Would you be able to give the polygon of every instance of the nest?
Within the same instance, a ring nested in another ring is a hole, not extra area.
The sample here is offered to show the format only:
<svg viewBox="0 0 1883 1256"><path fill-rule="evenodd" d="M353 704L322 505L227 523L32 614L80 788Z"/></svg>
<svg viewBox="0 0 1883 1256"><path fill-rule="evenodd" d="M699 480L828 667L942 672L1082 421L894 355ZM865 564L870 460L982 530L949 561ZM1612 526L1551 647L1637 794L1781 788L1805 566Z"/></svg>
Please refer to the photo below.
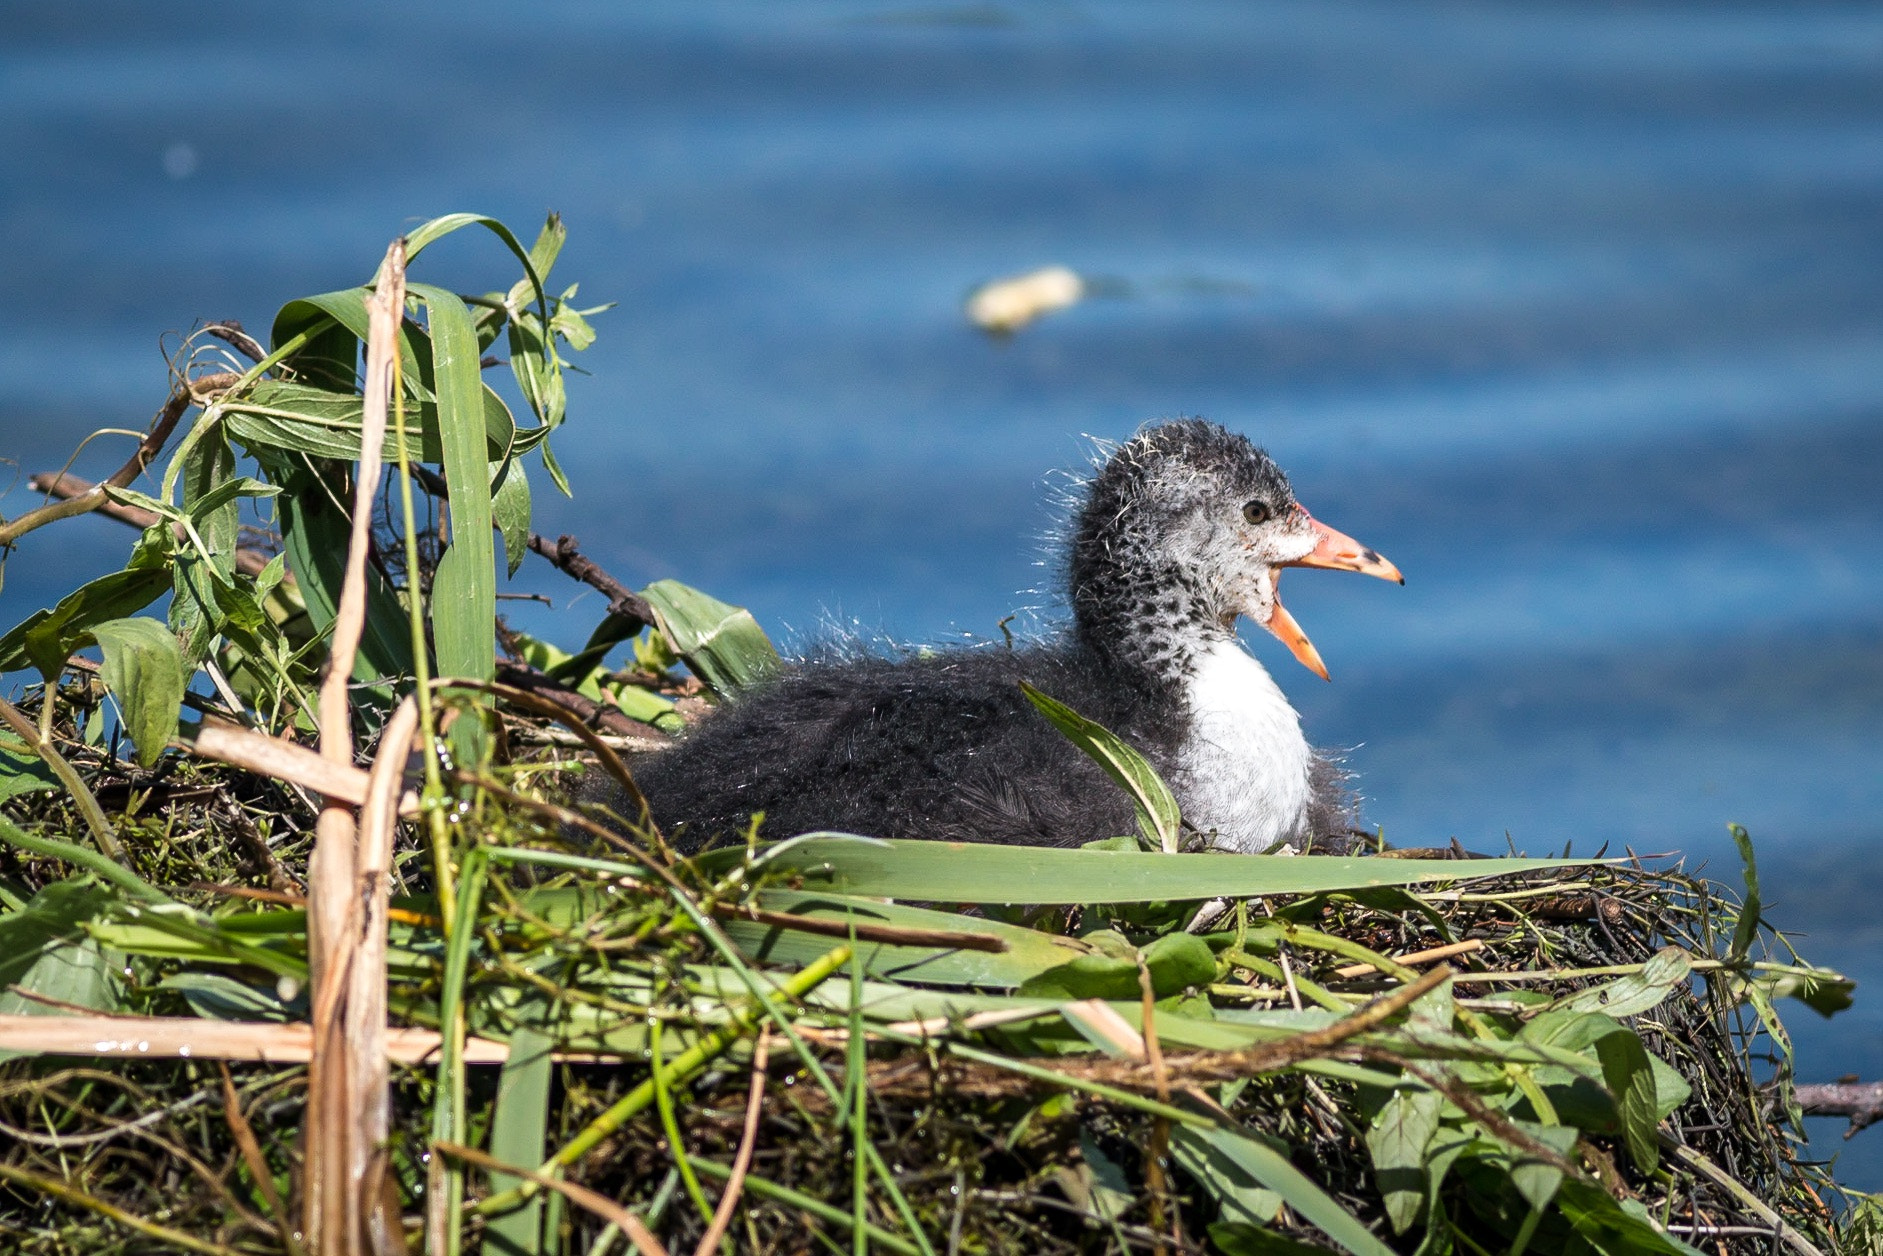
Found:
<svg viewBox="0 0 1883 1256"><path fill-rule="evenodd" d="M714 894L737 876L671 858L629 830L603 846L594 821L559 808L572 758L554 747L523 753L463 810L457 841L583 859L633 857L665 875L585 871L522 859L488 882L480 917L481 952L468 995L473 1037L553 1042L537 1144L554 1149L591 1137L561 1173L627 1211L671 1252L698 1245L730 1175L741 1180L726 1239L739 1252L815 1252L864 1234L873 1250L1059 1253L1339 1250L1326 1228L1210 1152L1183 1121L1215 1119L1300 1170L1357 1224L1391 1250L1652 1250L1621 1228L1579 1223L1569 1195L1614 1201L1668 1239L1713 1252L1820 1251L1861 1238L1824 1169L1803 1159L1783 1029L1769 1009L1781 975L1811 971L1733 952L1742 904L1705 881L1630 859L1479 880L1234 901L1206 928L1218 971L1173 993L1142 987L1163 1015L1252 1024L1260 1010L1330 1009L1318 1028L1217 1050L1159 1038L1128 996L1071 1001L1123 1013L1122 1043L1067 1032L1067 1021L970 1012L889 1022L863 1015L840 987L865 975L840 962L822 998L787 1007L795 1043L755 1016L724 1047L597 1137L595 1122L649 1083L651 1051L667 1063L736 1022L737 994L715 997L700 972L722 959L679 899L735 927L756 972L789 972L756 938L776 912L763 895L801 893L805 875L756 873L736 894ZM0 1231L10 1252L104 1253L189 1243L200 1252L295 1251L306 1067L187 1059L85 1064L46 1056L0 1065ZM98 749L72 752L97 797L118 808L134 871L229 928L293 909L305 872L312 816L293 788L250 772L174 758L147 774ZM1655 1156L1630 1146L1616 1097L1586 1079L1550 1082L1554 1114L1484 1081L1485 1071L1515 1067L1493 1052L1473 1062L1413 1031L1440 994L1450 1001L1449 1044L1472 1024L1503 1045L1542 1012L1627 997L1629 979L1667 981L1645 1010L1614 1018L1692 1090L1654 1129ZM147 1014L294 1018L306 996L253 966L112 950L123 930L86 924L125 972L121 1007ZM519 1181L469 1171L464 1250L509 1251L525 1231L541 1251L630 1251L619 1224L557 1196L484 1211ZM1446 1114L1436 1126L1502 1140L1504 1156L1467 1153L1438 1181L1428 1143L1414 1202L1380 1170L1381 1107L1405 1093L1355 1082L1366 1069L1423 1080ZM421 1063L395 1073L387 1195L414 1236L439 1177L431 1160L437 1072ZM1196 916L1194 903L960 910L962 926L1003 914L1046 936L1122 937L1143 953ZM436 1023L439 959L423 908L436 887L419 843L405 839L395 889L413 905L390 995L412 1024ZM22 897L65 883L67 864L0 845L0 879ZM5 810L23 830L70 834L82 823L62 793L15 797ZM477 1136L502 1119L498 1068L467 1069L464 1100ZM1456 852L1380 851L1380 866L1470 876ZM537 720L507 717L512 748L550 741ZM1534 1217L1519 1186L1526 1172L1558 1183ZM1548 1117L1576 1128L1569 1141L1547 1137ZM1655 964L1684 956L1678 977L1653 976ZM829 926L798 941L841 946ZM859 1129L875 1156L858 1162ZM1575 1099L1603 1111L1565 1113Z"/></svg>

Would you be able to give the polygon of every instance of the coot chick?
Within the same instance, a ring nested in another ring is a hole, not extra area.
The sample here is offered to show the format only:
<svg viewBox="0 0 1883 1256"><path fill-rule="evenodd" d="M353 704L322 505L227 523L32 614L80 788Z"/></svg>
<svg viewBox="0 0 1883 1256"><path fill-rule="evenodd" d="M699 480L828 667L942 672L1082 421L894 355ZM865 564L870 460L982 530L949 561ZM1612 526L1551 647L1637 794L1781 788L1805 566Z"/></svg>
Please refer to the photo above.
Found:
<svg viewBox="0 0 1883 1256"><path fill-rule="evenodd" d="M1174 790L1186 822L1223 850L1259 852L1344 831L1352 817L1341 772L1307 745L1295 709L1234 634L1238 615L1264 625L1313 671L1327 675L1314 648L1279 601L1276 584L1284 566L1337 568L1404 582L1391 562L1308 516L1273 460L1244 437L1207 421L1187 419L1151 425L1115 450L1085 487L1066 564L1073 624L1056 639L1017 648L954 649L902 660L866 659L804 664L711 715L677 745L633 764L655 819L688 851L718 834L743 832L753 812L764 812L763 835L777 839L820 828L886 837L1066 846L1134 831L1131 799L1033 707L1019 688L1023 680L1109 728L1143 753Z"/></svg>

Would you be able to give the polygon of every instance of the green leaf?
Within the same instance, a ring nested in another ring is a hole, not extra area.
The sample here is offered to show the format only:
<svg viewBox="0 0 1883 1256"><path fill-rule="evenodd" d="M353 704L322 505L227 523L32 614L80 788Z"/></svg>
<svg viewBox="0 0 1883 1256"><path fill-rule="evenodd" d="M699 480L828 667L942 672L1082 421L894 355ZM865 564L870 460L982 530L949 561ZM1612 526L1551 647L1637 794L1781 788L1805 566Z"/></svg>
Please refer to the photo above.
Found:
<svg viewBox="0 0 1883 1256"><path fill-rule="evenodd" d="M773 676L783 667L778 654L749 611L717 600L700 591L672 580L658 580L640 592L656 612L657 627L693 671L722 698L736 697L737 693Z"/></svg>
<svg viewBox="0 0 1883 1256"><path fill-rule="evenodd" d="M251 451L276 450L344 461L356 461L361 454L364 408L363 396L356 392L336 392L292 381L260 380L245 393L222 402L225 426L231 435ZM435 406L407 403L405 456L413 462L437 462L442 456ZM401 446L389 421L381 461L393 464L399 460Z"/></svg>
<svg viewBox="0 0 1883 1256"><path fill-rule="evenodd" d="M1443 1095L1428 1089L1395 1089L1374 1119L1365 1138L1387 1215L1395 1234L1403 1234L1418 1218L1426 1193L1425 1155L1436 1133L1444 1103Z"/></svg>
<svg viewBox="0 0 1883 1256"><path fill-rule="evenodd" d="M1386 884L1406 885L1450 882L1585 865L1586 861L1511 859L1430 862L1318 856L1272 857L1219 853L1167 854L877 839L821 832L771 846L761 855L766 868L822 880L829 888L853 894L930 901L987 904L1084 904L1149 902L1307 894ZM744 858L744 850L723 850L702 855L697 862L708 870L726 869Z"/></svg>
<svg viewBox="0 0 1883 1256"><path fill-rule="evenodd" d="M1170 854L1179 850L1181 820L1176 798L1148 762L1132 747L1100 725L1023 681L1020 688L1039 711L1093 760L1134 799L1142 834Z"/></svg>
<svg viewBox="0 0 1883 1256"><path fill-rule="evenodd" d="M30 993L60 1002L103 1011L124 1010L119 975L124 961L85 933L85 924L114 907L120 897L86 876L48 884L30 899L23 910L0 914L0 1015L60 1015L61 1010L25 996ZM17 1053L0 1051L0 1059L13 1058Z"/></svg>
<svg viewBox="0 0 1883 1256"><path fill-rule="evenodd" d="M306 1019L308 1009L282 1000L273 988L262 989L221 973L185 971L171 974L156 984L158 988L178 994L187 1002L192 1012L202 1018L231 1021L261 1021L281 1023L294 1019Z"/></svg>
<svg viewBox="0 0 1883 1256"><path fill-rule="evenodd" d="M1248 1135L1218 1128L1204 1129L1185 1125L1172 1129L1171 1142L1172 1151L1202 1164L1219 1180L1218 1195L1226 1193L1232 1184L1242 1189L1255 1185L1274 1192L1303 1219L1318 1228L1342 1248L1359 1256L1390 1256L1391 1250L1367 1229L1365 1225L1292 1164L1285 1154Z"/></svg>
<svg viewBox="0 0 1883 1256"><path fill-rule="evenodd" d="M336 616L350 536L350 522L328 496L328 486L303 466L274 475L285 491L279 501L279 517L287 558L315 632L326 637ZM373 564L366 568L367 592L366 620L354 666L354 679L372 684L413 673L412 638L399 597ZM380 697L389 699L390 691L380 688Z"/></svg>
<svg viewBox="0 0 1883 1256"><path fill-rule="evenodd" d="M500 1074L491 1122L489 1153L501 1162L534 1167L544 1156L553 1068L553 1040L531 1028L521 1027L511 1034L509 1054ZM521 1207L493 1218L487 1232L486 1247L505 1256L531 1256L542 1251L542 1200L539 1194ZM493 1194L522 1185L522 1178L492 1172L490 1187Z"/></svg>
<svg viewBox="0 0 1883 1256"><path fill-rule="evenodd" d="M182 476L183 504L197 536L206 544L207 554L200 553L192 546L179 547L174 567L173 590L168 617L171 628L183 645L183 655L194 665L206 657L216 633L212 585L218 579L226 581L232 576L239 524L238 496L227 489L240 483L235 475L235 456L220 426L206 432L189 447Z"/></svg>
<svg viewBox="0 0 1883 1256"><path fill-rule="evenodd" d="M1015 992L1024 997L1079 1000L1088 999L1128 1000L1140 993L1138 967L1134 959L1097 954L1079 956L1026 980Z"/></svg>
<svg viewBox="0 0 1883 1256"><path fill-rule="evenodd" d="M1599 986L1566 995L1550 1006L1553 1011L1599 1011L1613 1018L1638 1015L1658 1006L1676 989L1684 985L1691 974L1691 958L1683 949L1670 946L1660 950L1647 961L1639 972Z"/></svg>
<svg viewBox="0 0 1883 1256"><path fill-rule="evenodd" d="M0 802L25 793L61 788L57 778L42 758L16 743L0 741Z"/></svg>
<svg viewBox="0 0 1883 1256"><path fill-rule="evenodd" d="M1733 963L1746 959L1757 935L1762 909L1760 885L1752 843L1748 831L1738 824L1731 824L1729 829L1742 860L1746 890L1746 895L1737 918L1729 958Z"/></svg>
<svg viewBox="0 0 1883 1256"><path fill-rule="evenodd" d="M492 510L495 523L502 540L506 566L506 576L513 577L527 554L532 510L531 492L524 469L520 461L513 457L503 462L492 465L493 481Z"/></svg>
<svg viewBox="0 0 1883 1256"><path fill-rule="evenodd" d="M1081 954L1076 944L1063 938L978 917L960 915L877 900L782 889L765 889L757 896L758 905L764 909L835 922L850 920L905 928L981 934L1000 938L1008 946L1004 952L971 951L922 946L859 944L857 949L870 975L925 984L955 984L1008 990ZM803 966L828 950L828 939L733 917L721 926L745 954L765 963ZM1133 964L1131 996L1136 996L1135 968Z"/></svg>
<svg viewBox="0 0 1883 1256"><path fill-rule="evenodd" d="M1151 976L1154 993L1159 999L1190 988L1207 986L1217 978L1217 967L1214 953L1201 938L1185 932L1174 932L1158 938L1143 949L1144 963Z"/></svg>
<svg viewBox="0 0 1883 1256"><path fill-rule="evenodd" d="M1655 1080L1648 1053L1637 1034L1625 1031L1601 1037L1595 1044L1606 1084L1616 1100L1625 1141L1636 1165L1643 1174L1653 1174L1660 1164L1656 1134L1659 1118Z"/></svg>
<svg viewBox="0 0 1883 1256"><path fill-rule="evenodd" d="M1324 1256L1326 1248L1243 1222L1221 1221L1210 1225L1207 1230L1211 1243L1226 1256Z"/></svg>
<svg viewBox="0 0 1883 1256"><path fill-rule="evenodd" d="M1797 999L1826 1018L1852 1007L1856 982L1833 970L1807 967L1802 969L1791 969L1762 976L1747 985L1762 987L1768 998L1787 997Z"/></svg>
<svg viewBox="0 0 1883 1256"><path fill-rule="evenodd" d="M91 631L103 654L102 678L123 709L126 728L135 746L138 762L147 769L154 765L176 733L180 708L188 677L176 639L166 626L148 618L133 617L96 624Z"/></svg>
<svg viewBox="0 0 1883 1256"><path fill-rule="evenodd" d="M61 671L75 644L93 625L136 613L161 596L173 583L167 563L163 565L136 565L92 580L65 597L51 610L38 610L0 639L0 672L18 670L30 663L49 678Z"/></svg>
<svg viewBox="0 0 1883 1256"><path fill-rule="evenodd" d="M407 292L425 303L429 313L444 471L450 498L450 540L433 579L431 624L440 675L487 680L495 675L495 562L486 419L475 332L462 299L433 285L411 284Z"/></svg>
<svg viewBox="0 0 1883 1256"><path fill-rule="evenodd" d="M1553 1163L1516 1147L1506 1147L1512 1160L1508 1170L1511 1183L1532 1209L1540 1212L1554 1199L1565 1178L1564 1172ZM1560 1155L1567 1157L1578 1137L1578 1131L1570 1127L1519 1121L1515 1123L1522 1131Z"/></svg>
<svg viewBox="0 0 1883 1256"><path fill-rule="evenodd" d="M1596 1185L1569 1178L1560 1183L1558 1206L1579 1237L1604 1256L1702 1256L1697 1249L1660 1230L1638 1200L1617 1201Z"/></svg>
<svg viewBox="0 0 1883 1256"><path fill-rule="evenodd" d="M1601 1067L1600 1042L1613 1035L1635 1036L1632 1031L1602 1013L1554 1010L1542 1012L1525 1025L1517 1037L1520 1042L1594 1056L1590 1063ZM1585 1103L1588 1078L1565 1067L1543 1066L1535 1069L1536 1080L1550 1089L1552 1101L1558 1105L1560 1116L1587 1130L1609 1130L1622 1119L1618 1106L1611 1111L1608 1099L1619 1100L1619 1091L1604 1099L1598 1090L1596 1107ZM1692 1089L1679 1072L1654 1055L1647 1056L1652 1079L1656 1121L1666 1118L1688 1100Z"/></svg>
<svg viewBox="0 0 1883 1256"><path fill-rule="evenodd" d="M1233 1157L1218 1149L1207 1136L1187 1136L1199 1133L1180 1126L1185 1132L1172 1138L1170 1148L1174 1160L1216 1204L1222 1218L1226 1221L1252 1227L1261 1227L1277 1222L1283 1203L1281 1195L1264 1186ZM1268 1136L1255 1134L1273 1150L1284 1155L1287 1148Z"/></svg>

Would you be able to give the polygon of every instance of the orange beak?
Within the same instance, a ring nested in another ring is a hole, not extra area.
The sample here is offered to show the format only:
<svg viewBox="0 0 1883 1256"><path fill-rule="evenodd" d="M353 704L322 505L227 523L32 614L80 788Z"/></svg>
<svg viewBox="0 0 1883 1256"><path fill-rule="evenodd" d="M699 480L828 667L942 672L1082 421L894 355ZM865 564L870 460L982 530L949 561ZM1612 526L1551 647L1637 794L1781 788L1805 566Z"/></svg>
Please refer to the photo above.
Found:
<svg viewBox="0 0 1883 1256"><path fill-rule="evenodd" d="M1378 553L1349 537L1314 520L1303 509L1301 513L1317 536L1316 547L1302 558L1280 565L1352 571L1404 584L1404 579L1397 567ZM1300 663L1326 680L1331 677L1313 644L1281 603L1279 596L1280 567L1274 571L1276 592L1272 612L1264 626L1287 646Z"/></svg>

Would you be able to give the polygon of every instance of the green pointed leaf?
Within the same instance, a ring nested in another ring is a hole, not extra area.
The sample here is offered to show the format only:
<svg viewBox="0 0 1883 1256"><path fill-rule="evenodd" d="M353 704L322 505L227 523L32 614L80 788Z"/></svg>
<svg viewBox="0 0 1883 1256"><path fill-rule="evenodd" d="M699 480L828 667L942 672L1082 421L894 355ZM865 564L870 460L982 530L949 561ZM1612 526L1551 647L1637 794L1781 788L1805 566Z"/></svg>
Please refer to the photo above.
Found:
<svg viewBox="0 0 1883 1256"><path fill-rule="evenodd" d="M25 793L62 788L59 781L45 761L19 743L0 739L0 802Z"/></svg>
<svg viewBox="0 0 1883 1256"><path fill-rule="evenodd" d="M1747 959L1752 944L1756 939L1762 908L1759 878L1751 839L1746 829L1733 823L1729 829L1742 860L1746 893L1737 918L1729 959L1735 962Z"/></svg>
<svg viewBox="0 0 1883 1256"><path fill-rule="evenodd" d="M485 404L474 328L462 299L433 285L410 284L407 292L425 304L429 314L443 466L450 497L450 540L433 579L433 608L448 608L448 613L431 615L434 644L440 675L488 680L495 674L495 559Z"/></svg>
<svg viewBox="0 0 1883 1256"><path fill-rule="evenodd" d="M1185 1125L1171 1130L1171 1149L1188 1160L1206 1165L1209 1172L1246 1189L1253 1185L1274 1192L1303 1219L1315 1226L1343 1249L1358 1256L1390 1256L1391 1250L1366 1228L1364 1224L1293 1165L1285 1154L1253 1137L1223 1129L1205 1129Z"/></svg>
<svg viewBox="0 0 1883 1256"><path fill-rule="evenodd" d="M1366 1141L1388 1218L1396 1234L1403 1234L1416 1221L1423 1205L1426 1191L1425 1155L1438 1129L1445 1098L1436 1090L1395 1088L1369 1127Z"/></svg>
<svg viewBox="0 0 1883 1256"><path fill-rule="evenodd" d="M495 523L501 537L505 556L506 576L513 577L527 554L532 510L531 492L524 469L520 461L513 457L501 463L492 464L493 483L492 510Z"/></svg>
<svg viewBox="0 0 1883 1256"><path fill-rule="evenodd" d="M550 1094L553 1077L552 1039L526 1025L511 1034L509 1054L500 1074L491 1122L489 1151L497 1160L514 1165L534 1166L543 1160L548 1124ZM519 1254L541 1252L543 1202L539 1194L522 1207L496 1216L490 1223L486 1245L498 1252ZM523 1184L520 1178L495 1172L491 1176L492 1194Z"/></svg>
<svg viewBox="0 0 1883 1256"><path fill-rule="evenodd" d="M1137 961L1133 959L1099 954L1081 955L1026 980L1015 993L1025 997L1073 1000L1093 999L1128 1000L1140 993Z"/></svg>
<svg viewBox="0 0 1883 1256"><path fill-rule="evenodd" d="M1107 729L1023 681L1020 688L1037 709L1094 761L1133 798L1142 833L1166 852L1174 853L1179 849L1181 821L1175 796L1141 754Z"/></svg>
<svg viewBox="0 0 1883 1256"><path fill-rule="evenodd" d="M822 832L772 846L763 854L764 866L776 872L794 872L845 893L925 901L988 904L1084 904L1153 902L1317 893L1386 884L1407 885L1453 882L1586 865L1587 860L1499 859L1432 862L1310 856L1276 857L1214 853L1168 855L1154 852L1122 852L880 839ZM723 850L700 856L697 862L710 871L729 867L744 858L744 850Z"/></svg>
<svg viewBox="0 0 1883 1256"><path fill-rule="evenodd" d="M1638 1200L1617 1201L1596 1185L1571 1178L1562 1181L1558 1195L1558 1206L1579 1237L1601 1256L1702 1256L1697 1249L1662 1231Z"/></svg>
<svg viewBox="0 0 1883 1256"><path fill-rule="evenodd" d="M103 652L102 677L123 711L126 728L135 746L138 762L147 769L154 765L176 733L182 699L188 677L176 638L164 624L152 619L135 617L109 621L94 626L90 633Z"/></svg>
<svg viewBox="0 0 1883 1256"><path fill-rule="evenodd" d="M1660 1164L1656 1134L1659 1118L1654 1074L1648 1053L1638 1036L1630 1031L1603 1036L1595 1044L1606 1084L1617 1103L1624 1138L1636 1166L1645 1174L1653 1174Z"/></svg>
<svg viewBox="0 0 1883 1256"><path fill-rule="evenodd" d="M85 876L47 885L32 897L23 910L0 914L0 1015L59 1015L59 1009L26 996L32 993L63 1003L106 1011L124 1010L119 974L124 961L87 934L84 925L112 908L121 896ZM13 1057L17 1053L0 1051L0 1059Z"/></svg>
<svg viewBox="0 0 1883 1256"><path fill-rule="evenodd" d="M0 638L0 672L17 670L30 664L47 676L57 675L75 644L92 625L134 614L161 596L173 584L168 562L160 566L137 565L99 577L67 595L52 609L38 611Z"/></svg>
<svg viewBox="0 0 1883 1256"><path fill-rule="evenodd" d="M1602 985L1565 996L1550 1006L1553 1011L1597 1011L1616 1018L1638 1015L1658 1006L1676 989L1684 985L1691 975L1691 957L1679 947L1665 947L1650 958L1639 972Z"/></svg>
<svg viewBox="0 0 1883 1256"><path fill-rule="evenodd" d="M1190 988L1207 986L1217 978L1217 967L1215 957L1209 946L1199 937L1185 932L1175 932L1159 937L1143 949L1143 959L1152 979L1154 994L1160 999Z"/></svg>
<svg viewBox="0 0 1883 1256"><path fill-rule="evenodd" d="M694 672L722 698L735 697L738 692L771 677L783 667L778 654L749 611L720 601L694 588L672 580L660 580L640 591L656 612L658 628Z"/></svg>
<svg viewBox="0 0 1883 1256"><path fill-rule="evenodd" d="M1214 1248L1226 1256L1323 1256L1326 1249L1319 1245L1305 1242L1246 1222L1221 1221L1209 1225L1207 1232Z"/></svg>
<svg viewBox="0 0 1883 1256"><path fill-rule="evenodd" d="M188 451L182 477L183 504L197 534L207 547L207 554L198 552L193 545L178 548L168 620L191 664L199 663L207 654L215 634L212 584L219 578L225 580L232 574L239 523L237 495L224 491L236 481L234 453L223 429L219 426L194 442Z"/></svg>
<svg viewBox="0 0 1883 1256"><path fill-rule="evenodd" d="M281 468L273 477L285 487L277 508L286 555L310 621L318 635L327 635L337 614L351 523L330 500L327 490L306 467ZM399 597L373 564L366 568L367 592L366 620L355 661L353 678L375 686L376 697L387 701L391 692L380 682L413 673L412 638Z"/></svg>

